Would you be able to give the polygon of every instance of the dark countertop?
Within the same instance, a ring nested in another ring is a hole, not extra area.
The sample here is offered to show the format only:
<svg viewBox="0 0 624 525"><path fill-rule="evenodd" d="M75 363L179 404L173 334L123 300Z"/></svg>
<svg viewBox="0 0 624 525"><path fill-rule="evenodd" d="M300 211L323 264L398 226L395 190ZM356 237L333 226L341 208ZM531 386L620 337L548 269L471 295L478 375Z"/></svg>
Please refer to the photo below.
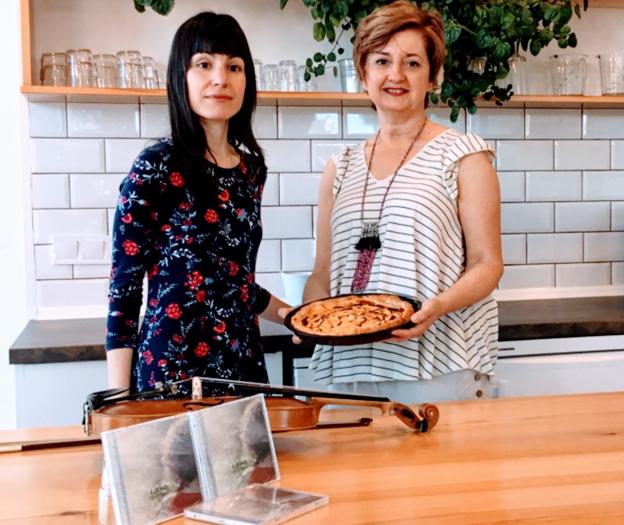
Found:
<svg viewBox="0 0 624 525"><path fill-rule="evenodd" d="M624 296L508 301L499 301L499 341L535 339L624 334ZM30 364L101 360L105 359L103 344L105 333L105 320L101 318L87 319L47 320L31 320L10 348L9 353L9 364ZM263 337L263 345L266 353L287 351L289 358L311 356L312 344L294 345L288 335Z"/></svg>

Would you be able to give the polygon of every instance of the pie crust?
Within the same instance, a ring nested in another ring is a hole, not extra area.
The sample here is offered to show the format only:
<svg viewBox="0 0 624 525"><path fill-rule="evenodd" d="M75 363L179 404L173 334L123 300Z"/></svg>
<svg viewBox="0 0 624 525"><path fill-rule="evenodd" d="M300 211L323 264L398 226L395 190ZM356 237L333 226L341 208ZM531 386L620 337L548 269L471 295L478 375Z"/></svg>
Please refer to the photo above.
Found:
<svg viewBox="0 0 624 525"><path fill-rule="evenodd" d="M405 325L409 321L415 310L411 303L395 295L389 294L364 294L362 295L348 295L320 300L301 306L290 319L290 323L293 329L301 333L316 336L347 336L363 334L369 334L392 329Z"/></svg>

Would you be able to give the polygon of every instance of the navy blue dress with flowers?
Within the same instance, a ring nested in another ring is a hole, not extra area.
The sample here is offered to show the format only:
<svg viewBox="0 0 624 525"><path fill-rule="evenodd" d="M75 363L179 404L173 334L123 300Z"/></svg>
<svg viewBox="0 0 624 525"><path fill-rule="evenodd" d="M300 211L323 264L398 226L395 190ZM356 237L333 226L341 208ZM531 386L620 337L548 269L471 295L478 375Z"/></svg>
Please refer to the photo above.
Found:
<svg viewBox="0 0 624 525"><path fill-rule="evenodd" d="M266 167L253 156L239 151L241 162L235 169L224 169L206 161L197 173L185 173L175 169L171 141L162 141L142 151L135 161L131 171L122 183L115 216L106 349L129 347L134 349L131 383L131 392L151 390L157 382L177 381L194 376L204 376L264 382L268 381L260 339L257 315L267 307L271 295L255 282L255 263L262 232L260 213L261 196L266 177ZM143 278L147 273L148 293L145 317L139 331L139 313L142 301Z"/></svg>

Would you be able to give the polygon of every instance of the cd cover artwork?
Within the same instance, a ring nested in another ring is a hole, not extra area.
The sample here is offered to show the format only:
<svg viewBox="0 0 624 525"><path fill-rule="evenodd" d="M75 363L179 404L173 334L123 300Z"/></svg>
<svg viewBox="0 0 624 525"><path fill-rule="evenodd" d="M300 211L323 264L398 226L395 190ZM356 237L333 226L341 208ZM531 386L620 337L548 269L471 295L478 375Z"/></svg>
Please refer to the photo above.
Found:
<svg viewBox="0 0 624 525"><path fill-rule="evenodd" d="M328 497L323 495L297 491L269 485L251 485L237 491L224 496L220 496L209 502L205 501L192 506L185 510L185 516L199 520L225 525L275 525L328 504Z"/></svg>
<svg viewBox="0 0 624 525"><path fill-rule="evenodd" d="M191 424L191 434L197 460L201 491L205 501L227 494L254 483L267 483L279 479L279 470L263 394L259 394L187 414Z"/></svg>
<svg viewBox="0 0 624 525"><path fill-rule="evenodd" d="M117 523L121 525L157 523L182 513L185 508L201 500L201 496L196 463L191 439L188 415L182 414L101 433L105 464L107 468Z"/></svg>

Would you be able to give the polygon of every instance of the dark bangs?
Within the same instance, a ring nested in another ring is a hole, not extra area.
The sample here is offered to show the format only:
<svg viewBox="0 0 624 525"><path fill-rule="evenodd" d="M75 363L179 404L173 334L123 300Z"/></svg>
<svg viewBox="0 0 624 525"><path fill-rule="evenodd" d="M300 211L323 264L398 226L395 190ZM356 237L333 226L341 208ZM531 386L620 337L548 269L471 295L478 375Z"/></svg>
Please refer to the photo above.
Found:
<svg viewBox="0 0 624 525"><path fill-rule="evenodd" d="M230 118L228 129L228 139L232 145L238 147L242 146L264 162L263 154L253 135L251 124L257 96L255 72L252 57L246 37L237 21L230 15L211 12L202 12L183 23L174 36L167 71L167 91L172 137L175 150L185 155L203 159L208 149L204 132L198 117L192 111L189 104L186 80L186 74L193 56L198 53L217 53L241 58L244 64L246 83L242 106L238 113Z"/></svg>

